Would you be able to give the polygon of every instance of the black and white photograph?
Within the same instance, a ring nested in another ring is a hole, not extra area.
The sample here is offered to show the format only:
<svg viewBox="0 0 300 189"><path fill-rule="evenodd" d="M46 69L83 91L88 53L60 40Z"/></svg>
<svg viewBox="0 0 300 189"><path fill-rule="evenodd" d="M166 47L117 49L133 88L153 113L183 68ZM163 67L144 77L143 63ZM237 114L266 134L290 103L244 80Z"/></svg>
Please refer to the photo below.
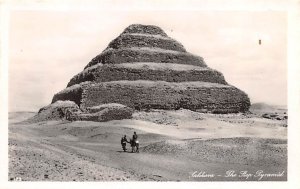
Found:
<svg viewBox="0 0 300 189"><path fill-rule="evenodd" d="M113 2L110 9L73 9L68 7L47 9L37 8L17 8L6 11L7 21L7 84L7 126L2 124L1 127L7 127L7 177L6 182L12 186L16 183L52 182L69 183L115 183L124 184L133 182L144 183L178 182L183 183L235 183L289 183L289 149L295 146L289 136L290 122L290 112L297 110L288 103L299 104L299 98L292 103L288 97L293 90L287 88L294 85L289 83L289 54L290 14L284 9L238 10L163 9L114 8ZM144 1L143 6L152 6L153 1ZM292 127L297 126L293 121Z"/></svg>

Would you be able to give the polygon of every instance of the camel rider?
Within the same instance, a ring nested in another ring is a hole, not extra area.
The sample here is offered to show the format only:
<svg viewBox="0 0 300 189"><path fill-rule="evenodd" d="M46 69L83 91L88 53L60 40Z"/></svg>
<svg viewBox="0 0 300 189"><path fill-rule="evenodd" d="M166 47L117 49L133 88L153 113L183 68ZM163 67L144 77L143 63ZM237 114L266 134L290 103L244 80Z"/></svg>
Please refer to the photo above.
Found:
<svg viewBox="0 0 300 189"><path fill-rule="evenodd" d="M126 144L128 141L126 137L126 135L124 135L121 139L121 144L123 149L126 150Z"/></svg>
<svg viewBox="0 0 300 189"><path fill-rule="evenodd" d="M138 137L135 131L132 138L134 143L135 144L136 144Z"/></svg>

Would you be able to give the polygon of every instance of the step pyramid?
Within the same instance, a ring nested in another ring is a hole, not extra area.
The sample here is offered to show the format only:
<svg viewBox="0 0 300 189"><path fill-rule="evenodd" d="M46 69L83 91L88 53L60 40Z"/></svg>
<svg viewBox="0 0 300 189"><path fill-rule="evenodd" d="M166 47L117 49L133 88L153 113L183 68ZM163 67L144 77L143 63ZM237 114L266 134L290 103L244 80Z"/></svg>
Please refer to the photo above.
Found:
<svg viewBox="0 0 300 189"><path fill-rule="evenodd" d="M246 93L231 85L226 82L222 73L208 67L202 57L194 55L186 51L183 45L170 37L158 26L134 24L127 27L117 38L110 42L107 48L88 63L83 71L74 76L67 85L67 88L54 95L52 102L68 100L73 101L82 109L109 103L115 103L122 104L137 110L161 109L174 110L182 108L201 112L224 113L232 113L249 111L250 101Z"/></svg>

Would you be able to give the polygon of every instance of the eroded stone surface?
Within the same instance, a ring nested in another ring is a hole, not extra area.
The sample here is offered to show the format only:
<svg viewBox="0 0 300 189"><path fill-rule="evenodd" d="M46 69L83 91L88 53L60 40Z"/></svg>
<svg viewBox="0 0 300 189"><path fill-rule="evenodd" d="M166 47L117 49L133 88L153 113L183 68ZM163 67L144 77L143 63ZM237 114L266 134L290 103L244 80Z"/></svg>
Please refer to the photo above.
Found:
<svg viewBox="0 0 300 189"><path fill-rule="evenodd" d="M111 48L107 49L97 56L91 60L85 68L85 69L89 67L99 63L106 64L116 64L134 62L144 62L167 63L171 63L191 65L206 67L206 65L202 57L197 56L189 53L162 49L158 48L140 47L132 47L130 48L113 49Z"/></svg>
<svg viewBox="0 0 300 189"><path fill-rule="evenodd" d="M156 26L134 24L128 27L115 39L111 42L105 50L90 61L82 72L74 76L67 85L67 88L54 95L52 103L63 100L67 100L74 101L80 108L82 112L72 109L68 115L68 120L91 120L98 121L130 117L130 112L134 110L162 109L173 110L182 108L200 112L227 113L245 112L249 110L250 100L246 93L227 83L222 73L212 69L207 66L202 57L187 52L182 44L171 38L160 28ZM113 103L122 104L117 109L127 110L122 113L111 113L113 108L104 108L105 104L115 104Z"/></svg>
<svg viewBox="0 0 300 189"><path fill-rule="evenodd" d="M79 107L75 102L71 101L64 101L58 100L51 104L41 108L38 112L38 114L26 121L31 122L36 122L52 120L61 120L66 118L66 113L67 111L71 111L75 112L76 111L80 111Z"/></svg>
<svg viewBox="0 0 300 189"><path fill-rule="evenodd" d="M38 113L33 117L27 120L27 122L38 122L52 120L58 120L81 121L98 121L100 122L114 120L128 119L132 118L132 115L134 111L133 109L128 107L121 104L113 103L103 104L99 106L90 107L85 109L79 107L75 102L71 101L60 101L60 100L51 104L40 109ZM72 91L75 92L77 91Z"/></svg>
<svg viewBox="0 0 300 189"><path fill-rule="evenodd" d="M71 86L77 84L87 81L100 82L114 81L123 80L147 80L156 81L179 82L198 81L209 82L214 83L227 84L222 74L219 72L206 67L205 68L196 66L176 64L160 63L153 63L126 63L113 65L109 64L105 65L101 64L93 66L74 76L70 81L67 86Z"/></svg>
<svg viewBox="0 0 300 189"><path fill-rule="evenodd" d="M127 33L134 33L147 34L156 35L167 36L167 34L159 27L152 25L133 24L129 26L122 32L126 34Z"/></svg>
<svg viewBox="0 0 300 189"><path fill-rule="evenodd" d="M137 81L116 81L96 83L91 83L91 82L80 85L81 90L71 90L74 92L71 96L80 96L81 100L80 106L85 108L107 103L117 103L125 105L138 110L153 109L176 109L183 108L203 112L223 113L244 112L249 109L250 103L248 96L240 90L232 86L214 83L202 82L179 82L181 83L158 81L151 81L139 80ZM71 95L68 93L60 93L59 96L55 95L53 99L65 99L64 94ZM76 91L82 91L82 93L76 93Z"/></svg>
<svg viewBox="0 0 300 189"><path fill-rule="evenodd" d="M109 103L107 104L103 104L99 106L90 107L86 108L84 112L69 110L71 111L67 112L66 119L70 121L96 121L101 122L113 120L130 119L132 118L132 115L134 111L133 109L128 107L121 104L113 103Z"/></svg>
<svg viewBox="0 0 300 189"><path fill-rule="evenodd" d="M141 47L149 47L158 48L183 52L187 52L186 51L182 44L168 37L164 37L153 35L130 34L129 34L122 34L111 42L108 46L108 48L118 49L122 48Z"/></svg>

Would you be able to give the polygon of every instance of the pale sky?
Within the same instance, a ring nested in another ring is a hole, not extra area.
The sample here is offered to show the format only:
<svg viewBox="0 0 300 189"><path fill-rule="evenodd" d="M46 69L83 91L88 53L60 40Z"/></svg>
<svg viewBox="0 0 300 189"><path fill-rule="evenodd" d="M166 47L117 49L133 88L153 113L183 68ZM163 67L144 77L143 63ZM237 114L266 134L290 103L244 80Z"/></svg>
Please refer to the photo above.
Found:
<svg viewBox="0 0 300 189"><path fill-rule="evenodd" d="M107 47L108 43L118 36L128 25L139 23L159 26L171 37L183 44L187 51L203 57L207 65L223 73L227 82L246 92L249 96L252 103L261 102L278 105L287 105L287 16L285 12L266 11L262 12L204 11L118 11L105 11L12 11L10 16L9 59L9 111L36 111L40 108L50 103L54 94L65 88L70 79L76 74L83 70L90 60L100 53ZM262 45L258 44L258 39L262 39Z"/></svg>

